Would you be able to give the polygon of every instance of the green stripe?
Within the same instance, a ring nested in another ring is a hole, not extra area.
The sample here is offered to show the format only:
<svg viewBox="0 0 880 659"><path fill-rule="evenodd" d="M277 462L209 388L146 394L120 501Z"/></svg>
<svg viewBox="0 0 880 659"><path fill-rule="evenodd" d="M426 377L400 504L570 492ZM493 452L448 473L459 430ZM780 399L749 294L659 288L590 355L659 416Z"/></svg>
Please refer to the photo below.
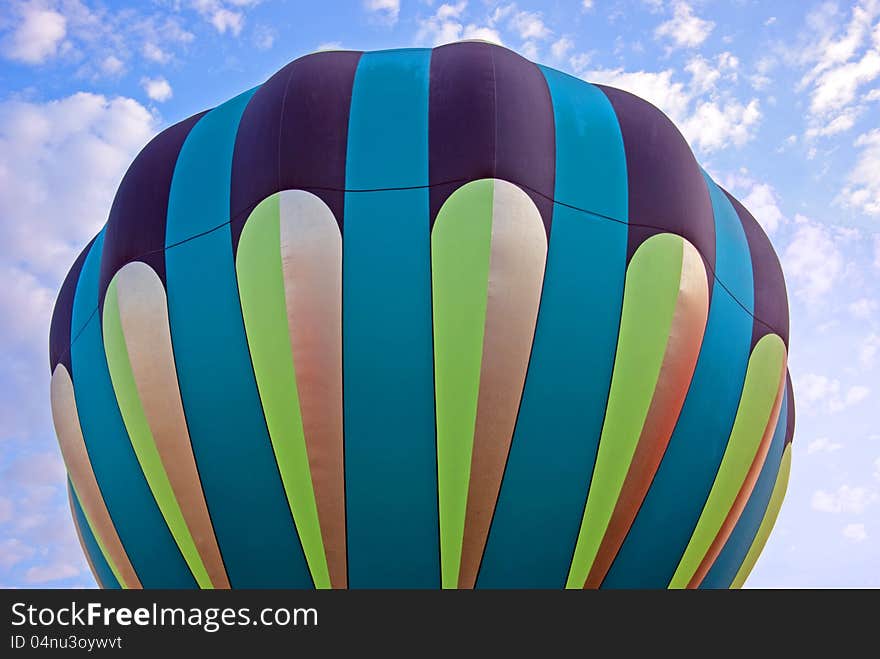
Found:
<svg viewBox="0 0 880 659"><path fill-rule="evenodd" d="M331 588L329 574L317 510L303 427L287 317L280 243L280 193L265 199L253 210L242 232L236 258L236 267L242 310L250 352L262 405L286 495L315 587L322 589Z"/></svg>
<svg viewBox="0 0 880 659"><path fill-rule="evenodd" d="M754 539L744 560L729 588L741 588L748 577L762 552L777 519L787 488L791 466L791 443L785 449L775 484L764 516Z"/></svg>
<svg viewBox="0 0 880 659"><path fill-rule="evenodd" d="M127 431L138 461L160 510L180 550L199 586L205 590L213 587L186 523L161 460L140 399L128 354L120 317L116 281L115 276L107 290L103 312L103 334L105 351L112 384Z"/></svg>
<svg viewBox="0 0 880 659"><path fill-rule="evenodd" d="M679 292L683 253L683 238L672 234L658 234L645 241L636 251L627 270L619 336L607 407L592 479L566 586L570 588L582 588L588 575L611 517L632 459L654 392L661 368Z"/></svg>
<svg viewBox="0 0 880 659"><path fill-rule="evenodd" d="M487 303L494 181L485 179L468 183L457 190L440 209L431 236L432 278L437 438L438 483L442 588L456 588L458 582L478 398Z"/></svg>
<svg viewBox="0 0 880 659"><path fill-rule="evenodd" d="M743 390L734 423L723 458L711 490L690 541L670 582L669 588L685 588L705 556L733 505L737 495L753 462L768 423L778 393L785 356L785 347L780 337L774 334L768 334L758 341L749 360Z"/></svg>
<svg viewBox="0 0 880 659"><path fill-rule="evenodd" d="M111 570L121 589L128 589L129 585L123 580L119 570L110 556L100 536L96 531L96 528L82 503L82 499L78 494L71 479L71 487L76 498L79 506L95 540L104 558ZM85 547L82 549L85 551Z"/></svg>

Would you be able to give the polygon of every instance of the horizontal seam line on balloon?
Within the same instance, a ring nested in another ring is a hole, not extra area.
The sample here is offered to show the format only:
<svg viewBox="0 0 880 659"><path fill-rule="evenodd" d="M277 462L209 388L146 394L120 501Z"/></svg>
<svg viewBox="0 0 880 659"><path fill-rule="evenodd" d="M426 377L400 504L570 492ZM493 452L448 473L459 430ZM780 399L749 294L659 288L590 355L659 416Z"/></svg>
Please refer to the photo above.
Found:
<svg viewBox="0 0 880 659"><path fill-rule="evenodd" d="M599 212L586 209L557 200L527 185L510 181L510 182L534 193L557 205L567 208L624 226L655 229L674 234L686 239L687 238L656 225L625 221ZM475 179L454 179L427 185L379 188L363 188L345 189L323 186L303 186L292 188L306 191L315 190L349 193L359 193L414 190L425 189L462 182L468 182ZM220 224L167 245L163 248L151 250L140 254L127 262L132 262L153 254L164 252L217 231L231 224L253 210L260 202L248 206ZM713 267L707 265L712 277L741 309L754 320L773 332L779 331L749 310L732 292L717 275ZM70 354L72 347L98 311L99 304L92 311L87 319L71 340L70 344L62 354L62 359Z"/></svg>

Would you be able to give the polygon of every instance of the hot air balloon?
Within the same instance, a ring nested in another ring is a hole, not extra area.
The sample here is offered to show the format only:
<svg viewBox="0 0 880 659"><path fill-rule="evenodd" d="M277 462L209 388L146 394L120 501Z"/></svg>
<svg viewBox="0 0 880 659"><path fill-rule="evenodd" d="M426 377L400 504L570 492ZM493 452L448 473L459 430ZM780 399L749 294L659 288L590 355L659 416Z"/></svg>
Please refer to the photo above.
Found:
<svg viewBox="0 0 880 659"><path fill-rule="evenodd" d="M748 210L702 171L679 131L659 109L626 91L585 82L490 43L462 42L431 49L320 52L296 59L258 87L162 131L136 157L119 186L105 226L75 261L60 291L50 328L51 405L69 482L73 518L97 582L105 588L722 588L742 586L768 537L782 502L790 470L794 407L787 367L788 307L782 271L770 242Z"/></svg>

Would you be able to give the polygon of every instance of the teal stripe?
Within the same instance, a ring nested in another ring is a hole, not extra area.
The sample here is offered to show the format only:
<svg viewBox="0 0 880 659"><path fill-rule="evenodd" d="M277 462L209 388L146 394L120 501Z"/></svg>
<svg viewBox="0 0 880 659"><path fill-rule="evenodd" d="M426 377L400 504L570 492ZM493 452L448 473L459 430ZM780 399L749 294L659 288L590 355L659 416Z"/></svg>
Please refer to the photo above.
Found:
<svg viewBox="0 0 880 659"><path fill-rule="evenodd" d="M704 589L728 589L737 574L750 548L765 515L778 474L784 448L787 426L788 394L783 399L779 417L766 459L752 493L734 529L712 567L700 585Z"/></svg>
<svg viewBox="0 0 880 659"><path fill-rule="evenodd" d="M240 308L229 224L180 245L175 244L228 221L233 150L240 117L255 90L251 90L210 111L194 126L180 152L170 190L166 239L166 261L169 315L180 389L202 485L230 582L235 588L312 588L312 584L276 464L255 381Z"/></svg>
<svg viewBox="0 0 880 659"><path fill-rule="evenodd" d="M714 211L716 233L716 275L704 340L688 394L666 452L640 510L603 584L602 588L665 588L676 569L698 520L724 453L737 410L748 361L752 331L753 286L750 254L747 241L739 219L732 206L720 189L706 176ZM720 285L719 280L737 297L739 303Z"/></svg>
<svg viewBox="0 0 880 659"><path fill-rule="evenodd" d="M78 413L86 445L95 475L111 517L136 573L145 588L196 588L196 583L175 542L150 490L136 457L121 417L109 374L104 348L98 304L98 281L104 234L103 230L95 240L83 265L73 302L71 348L72 376Z"/></svg>
<svg viewBox="0 0 880 659"><path fill-rule="evenodd" d="M438 587L440 583L431 310L429 195L426 189L346 193L343 247L343 324L345 459L349 581L351 588L388 587ZM428 102L430 50L403 50L363 54L353 84L345 181L348 190L428 185Z"/></svg>
<svg viewBox="0 0 880 659"><path fill-rule="evenodd" d="M624 148L617 119L606 96L596 88L566 74L543 68L551 93L556 127L556 200L618 219L620 223L556 204L554 209L546 272L531 360L509 458L477 584L484 588L517 587L556 588L564 587L581 521L605 411L616 347L623 292L627 242L627 180Z"/></svg>
<svg viewBox="0 0 880 659"><path fill-rule="evenodd" d="M91 529L71 482L68 477L68 492L77 526L83 541L83 548L95 570L95 578L100 588L107 589L120 589L119 583L103 554Z"/></svg>

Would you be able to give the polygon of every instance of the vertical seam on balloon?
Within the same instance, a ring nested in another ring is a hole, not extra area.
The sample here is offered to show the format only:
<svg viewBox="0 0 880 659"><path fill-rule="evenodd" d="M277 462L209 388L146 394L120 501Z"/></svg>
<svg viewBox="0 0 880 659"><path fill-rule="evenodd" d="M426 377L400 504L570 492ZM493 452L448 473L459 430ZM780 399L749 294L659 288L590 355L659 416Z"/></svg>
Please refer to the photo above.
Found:
<svg viewBox="0 0 880 659"><path fill-rule="evenodd" d="M286 99L289 91L290 83L294 72L296 60L289 65L290 69L285 83L279 115L278 131L276 179L275 192L280 191L281 187L282 142L281 137L284 125L284 120L286 108ZM248 211L244 220L245 224L250 214ZM259 204L261 200L257 200L255 204ZM250 209L252 211L254 206L252 205ZM244 215L244 209L241 214Z"/></svg>
<svg viewBox="0 0 880 659"><path fill-rule="evenodd" d="M490 61L492 66L492 92L493 96L492 111L493 130L492 161L491 177L495 180L497 173L497 158L498 136L498 119L497 86L497 78L494 47L490 46L488 49L490 57Z"/></svg>

